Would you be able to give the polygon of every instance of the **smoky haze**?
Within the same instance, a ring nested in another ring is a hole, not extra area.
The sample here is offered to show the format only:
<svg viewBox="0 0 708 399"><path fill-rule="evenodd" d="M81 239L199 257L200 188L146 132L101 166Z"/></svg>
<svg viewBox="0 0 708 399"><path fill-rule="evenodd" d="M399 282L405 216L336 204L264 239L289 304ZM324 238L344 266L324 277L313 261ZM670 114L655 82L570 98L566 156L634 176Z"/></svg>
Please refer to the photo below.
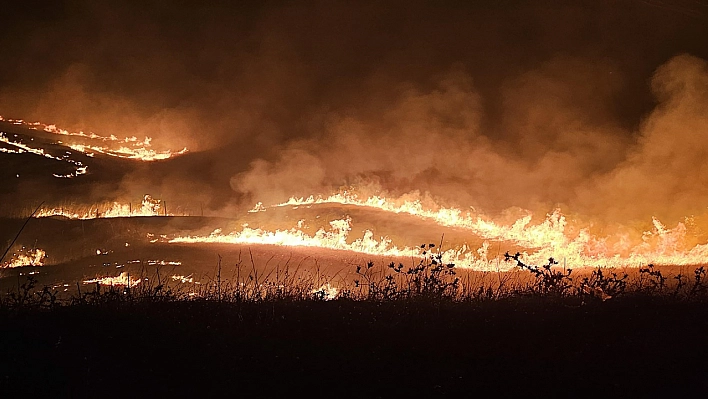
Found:
<svg viewBox="0 0 708 399"><path fill-rule="evenodd" d="M566 2L484 1L471 5L464 1L342 2L335 1L212 3L73 1L24 3L1 16L0 115L55 124L64 128L121 136L150 136L158 149L190 148L192 154L145 170L127 170L112 194L138 193L150 188L177 203L197 199L212 209L239 209L259 201L273 204L294 195L327 194L351 185L363 193L391 193L496 213L513 206L546 212L555 207L603 220L642 220L653 215L671 221L693 214L704 214L708 200L708 111L708 3L697 1L594 1Z"/></svg>

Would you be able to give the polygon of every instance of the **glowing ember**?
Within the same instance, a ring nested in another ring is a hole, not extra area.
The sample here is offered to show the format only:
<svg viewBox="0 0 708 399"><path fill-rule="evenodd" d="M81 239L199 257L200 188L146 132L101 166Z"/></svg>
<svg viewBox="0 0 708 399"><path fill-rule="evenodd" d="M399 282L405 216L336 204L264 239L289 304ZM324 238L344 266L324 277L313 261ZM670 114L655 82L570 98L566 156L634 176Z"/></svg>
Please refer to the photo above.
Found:
<svg viewBox="0 0 708 399"><path fill-rule="evenodd" d="M185 276L181 275L172 275L171 278L172 280L177 281L184 284L189 283L194 283L194 279L192 276L192 275Z"/></svg>
<svg viewBox="0 0 708 399"><path fill-rule="evenodd" d="M84 284L96 283L107 286L125 286L134 287L140 284L141 280L132 278L129 273L125 272L121 272L119 276L113 277L108 276L108 277L97 278L83 281Z"/></svg>
<svg viewBox="0 0 708 399"><path fill-rule="evenodd" d="M150 266L156 266L154 265L165 266L178 266L182 264L183 263L178 261L152 260L148 260L144 262Z"/></svg>
<svg viewBox="0 0 708 399"><path fill-rule="evenodd" d="M43 266L46 258L46 252L43 250L38 248L33 250L25 250L25 248L22 248L22 252L13 255L13 258L8 262L5 263L0 267L5 268L10 268L28 266Z"/></svg>

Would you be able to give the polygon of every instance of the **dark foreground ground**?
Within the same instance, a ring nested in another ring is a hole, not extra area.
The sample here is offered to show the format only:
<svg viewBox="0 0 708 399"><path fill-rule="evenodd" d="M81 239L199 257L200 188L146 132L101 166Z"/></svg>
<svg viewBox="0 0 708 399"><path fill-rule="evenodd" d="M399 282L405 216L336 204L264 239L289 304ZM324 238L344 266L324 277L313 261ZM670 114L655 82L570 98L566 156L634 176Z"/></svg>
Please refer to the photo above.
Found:
<svg viewBox="0 0 708 399"><path fill-rule="evenodd" d="M594 393L602 397L657 396L704 396L708 390L708 304L659 298L622 298L584 304L529 298L518 298L493 302L458 304L352 302L347 300L244 304L208 302L129 303L71 306L48 311L0 312L0 397L294 397L297 393L315 397L461 397L549 396L584 397Z"/></svg>

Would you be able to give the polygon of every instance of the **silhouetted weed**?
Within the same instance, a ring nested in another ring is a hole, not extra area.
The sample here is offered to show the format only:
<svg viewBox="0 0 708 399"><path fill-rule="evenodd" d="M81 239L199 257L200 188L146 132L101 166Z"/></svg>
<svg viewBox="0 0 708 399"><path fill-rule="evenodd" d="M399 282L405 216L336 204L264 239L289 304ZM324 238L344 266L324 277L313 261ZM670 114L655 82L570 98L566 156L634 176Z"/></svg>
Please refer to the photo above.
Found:
<svg viewBox="0 0 708 399"><path fill-rule="evenodd" d="M318 269L314 272L301 270L300 265L291 267L289 262L269 268L257 267L252 257L250 264L239 261L232 265L222 265L220 257L214 277L203 276L200 282L190 278L188 283L165 278L157 268L151 276L144 269L133 279L129 276L130 285L104 286L98 283L86 286L78 283L74 294L60 299L57 291L50 287L37 288L37 280L34 275L28 275L23 283L18 280L16 288L0 296L0 310L52 309L63 305L119 306L140 303L204 301L243 304L247 303L345 300L377 302L417 301L425 303L497 301L506 298L535 296L540 297L579 299L596 298L602 301L624 296L656 296L687 300L702 300L708 293L708 287L705 283L706 269L702 266L693 270L693 279L689 279L685 273L669 276L651 264L637 269L632 278L626 271L599 268L573 273L571 269L560 268L556 260L550 257L546 264L539 266L527 264L519 253L504 255L505 261L514 261L517 269L505 272L477 272L456 268L454 264L445 262L439 247L434 244L422 244L421 258L410 267L400 263L377 264L372 261L355 267L354 276L334 281L334 277L323 275Z"/></svg>
<svg viewBox="0 0 708 399"><path fill-rule="evenodd" d="M616 271L610 271L609 276L600 268L598 268L592 271L590 277L583 277L581 283L581 290L585 293L598 298L604 301L623 294L627 288L628 273L624 273L621 277Z"/></svg>
<svg viewBox="0 0 708 399"><path fill-rule="evenodd" d="M549 258L548 263L542 266L528 265L521 260L521 254L517 252L513 255L506 252L504 256L506 261L515 261L518 267L523 270L527 270L534 276L535 280L529 288L529 293L540 295L565 296L570 294L574 288L570 277L572 269L562 270L554 270L554 266L559 263L552 258Z"/></svg>

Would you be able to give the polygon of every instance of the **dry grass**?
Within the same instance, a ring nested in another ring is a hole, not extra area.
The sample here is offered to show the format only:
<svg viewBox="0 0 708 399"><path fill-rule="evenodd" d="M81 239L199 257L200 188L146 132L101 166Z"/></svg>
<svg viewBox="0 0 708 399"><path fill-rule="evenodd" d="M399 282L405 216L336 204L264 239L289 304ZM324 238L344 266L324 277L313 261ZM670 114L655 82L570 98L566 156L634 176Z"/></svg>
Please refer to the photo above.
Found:
<svg viewBox="0 0 708 399"><path fill-rule="evenodd" d="M257 267L250 251L229 268L230 272L227 276L219 258L215 274L184 282L164 274L159 267L149 273L144 267L135 278L141 282L133 287L123 286L77 285L76 292L68 297L62 297L59 292L47 286L38 287L37 280L31 275L23 282L18 281L17 288L0 295L0 309L49 309L69 305L100 305L125 302L156 302L201 301L237 303L250 302L348 300L378 302L404 301L427 302L479 302L534 297L578 302L615 300L622 297L648 296L686 300L703 300L707 297L706 269L700 265L672 275L653 265L636 269L582 269L574 273L572 269L560 268L552 258L544 265L526 265L518 254L505 254L506 261L516 263L517 268L507 272L479 272L456 268L454 264L445 264L431 243L423 247L424 256L417 265L406 267L402 263L377 264L370 262L355 267L354 280L342 278L340 271L331 277L318 271L304 270L301 264L291 264L289 260L283 265Z"/></svg>

